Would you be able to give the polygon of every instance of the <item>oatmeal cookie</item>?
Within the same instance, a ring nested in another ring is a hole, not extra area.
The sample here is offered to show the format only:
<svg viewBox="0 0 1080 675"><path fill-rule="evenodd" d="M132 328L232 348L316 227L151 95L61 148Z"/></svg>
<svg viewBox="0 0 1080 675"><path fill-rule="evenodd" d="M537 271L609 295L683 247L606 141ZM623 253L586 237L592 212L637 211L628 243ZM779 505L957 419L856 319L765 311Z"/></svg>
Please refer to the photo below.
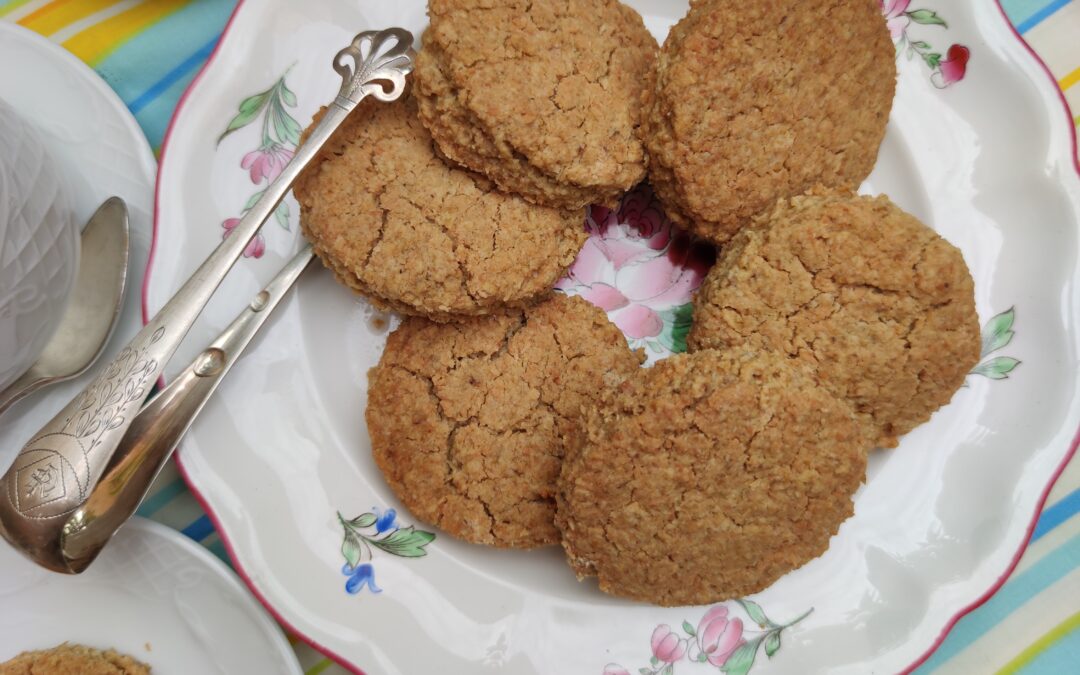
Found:
<svg viewBox="0 0 1080 675"><path fill-rule="evenodd" d="M854 513L852 497L865 477L866 458L861 430L848 405L816 385L809 373L788 359L766 352L708 350L670 358L628 380L592 407L567 439L567 454L558 486L558 524L570 564L579 577L596 576L604 592L661 605L703 604L744 596L764 589L781 576L823 553L842 522Z"/></svg>
<svg viewBox="0 0 1080 675"><path fill-rule="evenodd" d="M559 541L553 522L555 485L563 455L562 436L576 423L581 405L638 370L642 354L631 352L621 332L608 321L603 311L578 298L557 294L549 300L526 311L506 312L453 324L436 324L420 318L409 318L390 336L379 365L371 371L366 416L374 457L393 490L413 514L467 541L503 547L534 547Z"/></svg>
<svg viewBox="0 0 1080 675"><path fill-rule="evenodd" d="M104 651L76 644L64 643L51 649L24 652L12 659L0 664L0 675L148 675L151 671L149 667L133 658L110 649Z"/></svg>
<svg viewBox="0 0 1080 675"><path fill-rule="evenodd" d="M502 188L537 203L578 209L591 203L611 203L645 177L645 153L638 137L642 93L651 86L658 46L635 11L614 0L430 0L428 10L431 25L425 33L415 70L421 118L446 158L486 175Z"/></svg>
<svg viewBox="0 0 1080 675"><path fill-rule="evenodd" d="M504 307L523 307L545 297L572 262L586 238L581 213L538 206L499 191L482 177L444 163L436 154L430 137L417 118L415 101L408 96L389 105L368 98L359 105L293 187L301 208L301 228L320 258L342 283L371 299L379 307L442 321L489 313Z"/></svg>
<svg viewBox="0 0 1080 675"><path fill-rule="evenodd" d="M871 0L812 0L796 3L766 0L749 3L732 0L696 0L687 16L671 30L659 57L655 90L645 92L642 133L650 158L649 177L672 220L717 243L723 243L754 216L780 198L801 194L814 185L855 189L873 168L891 109L896 77L895 52L877 1Z"/></svg>
<svg viewBox="0 0 1080 675"><path fill-rule="evenodd" d="M747 343L756 348L775 350L811 365L822 385L849 403L870 427L877 446L894 447L898 437L928 419L935 410L949 401L979 358L981 345L972 278L960 251L928 227L884 198L817 193L782 201L735 237L704 282L694 301L694 323L687 340L690 349L728 348Z"/></svg>

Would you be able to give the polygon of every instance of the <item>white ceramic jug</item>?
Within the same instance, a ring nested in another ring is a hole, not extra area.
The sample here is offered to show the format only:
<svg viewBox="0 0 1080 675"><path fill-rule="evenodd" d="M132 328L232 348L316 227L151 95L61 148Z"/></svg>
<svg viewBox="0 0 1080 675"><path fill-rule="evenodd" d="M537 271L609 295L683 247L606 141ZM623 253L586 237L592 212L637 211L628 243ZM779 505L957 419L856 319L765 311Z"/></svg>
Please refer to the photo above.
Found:
<svg viewBox="0 0 1080 675"><path fill-rule="evenodd" d="M46 151L36 130L0 99L0 388L7 386L32 364L54 331L62 315L76 275L79 255L79 229L70 205L67 189Z"/></svg>

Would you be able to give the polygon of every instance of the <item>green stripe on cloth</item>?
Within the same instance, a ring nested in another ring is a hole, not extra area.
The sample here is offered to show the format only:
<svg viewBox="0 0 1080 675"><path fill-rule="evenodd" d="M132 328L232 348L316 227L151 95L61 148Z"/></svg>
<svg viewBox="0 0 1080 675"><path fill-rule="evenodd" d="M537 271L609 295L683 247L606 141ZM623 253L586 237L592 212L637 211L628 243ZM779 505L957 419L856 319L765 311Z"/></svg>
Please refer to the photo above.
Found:
<svg viewBox="0 0 1080 675"><path fill-rule="evenodd" d="M7 2L0 2L0 17L1 17L31 2L33 0L10 0Z"/></svg>
<svg viewBox="0 0 1080 675"><path fill-rule="evenodd" d="M1027 671L1030 667L1032 673L1060 673L1073 672L1080 667L1080 643L1073 643L1063 639L1080 629L1080 611L1067 619L1030 645L999 671L997 675L1011 675L1022 670ZM1039 661L1045 661L1040 666Z"/></svg>
<svg viewBox="0 0 1080 675"><path fill-rule="evenodd" d="M334 663L329 659L324 659L305 671L305 675L318 675L328 669Z"/></svg>
<svg viewBox="0 0 1080 675"><path fill-rule="evenodd" d="M223 543L220 539L216 538L214 540L204 544L212 553L230 567L232 567L232 563L228 556L227 551Z"/></svg>
<svg viewBox="0 0 1080 675"><path fill-rule="evenodd" d="M177 497L186 491L186 487L184 483L181 479L177 479L164 486L157 489L154 493L147 497L137 510L137 515L144 517L151 517L161 509L165 507Z"/></svg>
<svg viewBox="0 0 1080 675"><path fill-rule="evenodd" d="M1001 589L976 611L964 617L953 627L946 640L916 672L924 675L940 667L957 654L965 649L1007 616L1022 607L1026 602L1080 565L1080 535L1077 535L1020 574L1011 578Z"/></svg>

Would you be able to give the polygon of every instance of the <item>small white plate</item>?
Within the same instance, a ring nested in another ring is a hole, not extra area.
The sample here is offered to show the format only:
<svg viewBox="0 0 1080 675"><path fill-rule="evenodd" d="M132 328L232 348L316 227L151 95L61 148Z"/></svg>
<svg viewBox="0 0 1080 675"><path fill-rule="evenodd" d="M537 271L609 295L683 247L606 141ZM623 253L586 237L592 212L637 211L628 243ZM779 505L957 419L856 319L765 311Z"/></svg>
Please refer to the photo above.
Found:
<svg viewBox="0 0 1080 675"><path fill-rule="evenodd" d="M0 64L20 64L16 67L0 67L0 94L25 120L36 127L70 190L72 206L80 229L106 198L119 195L127 203L130 219L130 249L126 299L114 334L97 367L75 380L55 386L21 401L0 417L0 473L6 469L21 446L91 380L99 366L108 362L141 327L141 285L153 237L151 215L157 165L145 136L121 100L95 72L63 48L33 32L13 24L0 21Z"/></svg>
<svg viewBox="0 0 1080 675"><path fill-rule="evenodd" d="M150 665L155 675L259 673L263 675L297 675L302 672L283 633L224 564L205 549L172 529L137 517L123 527L93 566L80 576L67 576L44 571L4 545L0 550L0 663L23 651L50 648L66 641L103 649L110 647Z"/></svg>
<svg viewBox="0 0 1080 675"><path fill-rule="evenodd" d="M865 191L886 193L961 249L976 281L976 303L985 331L985 358L952 401L893 450L875 452L854 512L823 555L751 598L707 607L662 608L619 600L575 579L558 549L510 551L467 545L418 521L403 509L373 463L364 420L368 370L379 358L387 324L321 269L311 271L202 414L180 449L181 468L206 505L248 585L295 631L352 667L373 673L476 672L508 674L699 673L771 675L894 673L920 663L958 617L990 596L1015 565L1050 483L1072 452L1080 420L1078 254L1080 250L1080 185L1072 157L1071 126L1054 88L993 3L974 0L886 2L899 48L897 95L884 144ZM400 25L420 35L426 23L424 0L374 2L265 0L240 4L212 60L182 101L163 150L157 206L158 251L147 287L147 309L156 312L207 255L295 142L297 131L340 87L330 59L357 31ZM639 308L613 319L658 355L678 338L680 309L634 292L651 284L624 283L625 276L672 272L651 245L639 246L626 264L630 222L649 210L637 205L620 211L613 227L599 228L605 214L594 213L593 237L565 289L577 292L600 283L613 286ZM189 357L227 324L299 245L295 202L271 221L211 304L182 353ZM686 11L686 1L628 0L659 38Z"/></svg>

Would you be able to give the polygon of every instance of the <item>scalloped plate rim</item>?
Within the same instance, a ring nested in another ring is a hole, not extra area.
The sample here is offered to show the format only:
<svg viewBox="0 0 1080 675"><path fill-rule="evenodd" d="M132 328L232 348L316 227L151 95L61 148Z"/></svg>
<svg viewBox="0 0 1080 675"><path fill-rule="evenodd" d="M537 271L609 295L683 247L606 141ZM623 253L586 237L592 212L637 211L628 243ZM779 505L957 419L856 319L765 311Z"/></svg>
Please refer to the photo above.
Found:
<svg viewBox="0 0 1080 675"><path fill-rule="evenodd" d="M986 602L1005 583L1027 549L1030 537L1052 488L1075 454L1080 444L1080 428L1078 428L1061 459L1053 468L1037 500L1033 514L1029 520L1024 538L1005 568L982 593L956 611L941 629L937 637L919 657L903 669L904 673L911 672L928 659L945 639L952 628L960 619ZM197 500L207 513L219 533L237 572L254 595L275 618L306 643L330 657L349 670L362 675L364 671L344 657L321 645L318 639L297 628L258 588L244 567L235 545L224 533L221 520L183 463L182 455L178 453L176 459L181 474ZM1051 128L1060 125L1063 113L1068 136L1076 148L1076 130L1073 126L1068 105L1047 66L1015 30L1009 22L1000 0L994 0L1002 21L1013 35L1025 53L1023 57L1043 71L1043 76L1032 79L1034 85L1045 95L1051 95L1059 100L1064 109L1050 110ZM247 1L238 0L218 43L207 61L184 92L166 131L162 145L159 166L165 163L169 139L192 92L197 89L205 74L212 68L223 45L234 30L237 18ZM154 237L143 285L143 314L146 322L148 310L147 302L158 239L158 203L155 203L153 230ZM1075 200L1080 199L1080 160L1074 152L1069 152L1069 163L1075 173L1064 180L1072 182L1071 189ZM160 170L155 195L161 194Z"/></svg>

